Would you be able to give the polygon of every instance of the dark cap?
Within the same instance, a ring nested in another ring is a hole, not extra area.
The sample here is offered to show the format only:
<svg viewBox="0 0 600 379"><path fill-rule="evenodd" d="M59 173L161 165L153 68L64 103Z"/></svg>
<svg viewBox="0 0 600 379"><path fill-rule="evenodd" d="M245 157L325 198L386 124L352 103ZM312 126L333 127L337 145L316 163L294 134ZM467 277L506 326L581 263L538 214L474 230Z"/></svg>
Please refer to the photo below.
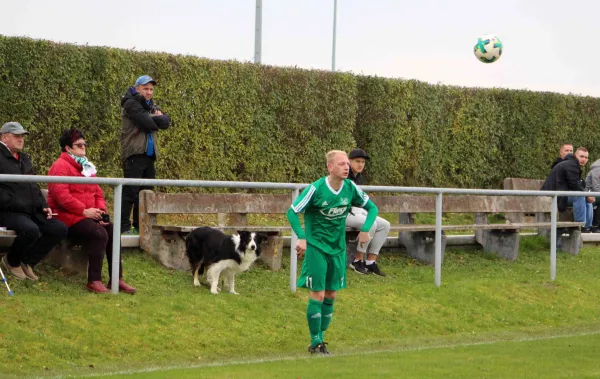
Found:
<svg viewBox="0 0 600 379"><path fill-rule="evenodd" d="M371 159L363 149L355 149L351 151L349 155L349 159L360 158Z"/></svg>

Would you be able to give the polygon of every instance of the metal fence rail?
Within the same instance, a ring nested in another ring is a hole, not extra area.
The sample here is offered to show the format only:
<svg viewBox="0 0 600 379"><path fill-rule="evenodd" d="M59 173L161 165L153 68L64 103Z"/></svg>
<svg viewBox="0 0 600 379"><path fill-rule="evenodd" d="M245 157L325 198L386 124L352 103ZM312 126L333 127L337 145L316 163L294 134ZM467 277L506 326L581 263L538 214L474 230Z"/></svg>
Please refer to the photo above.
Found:
<svg viewBox="0 0 600 379"><path fill-rule="evenodd" d="M143 179L113 178L93 178L29 175L6 175L0 174L0 182L55 183L98 184L114 186L113 237L113 267L111 275L114 278L118 277L120 250L121 199L123 186L147 186L221 188L291 190L291 203L299 196L300 191L309 184L260 182L218 181ZM477 195L500 196L541 196L552 197L551 220L550 280L556 279L557 207L557 196L572 196L576 197L587 196L600 197L600 192L542 191L520 190L493 190L419 187L377 186L360 186L366 192L413 193L432 194L436 195L436 209L434 275L434 282L436 286L441 286L441 267L442 213L443 195ZM296 292L297 259L294 248L298 238L292 231L290 254L290 288L292 292ZM118 280L113 280L111 284L111 290L113 294L118 294Z"/></svg>

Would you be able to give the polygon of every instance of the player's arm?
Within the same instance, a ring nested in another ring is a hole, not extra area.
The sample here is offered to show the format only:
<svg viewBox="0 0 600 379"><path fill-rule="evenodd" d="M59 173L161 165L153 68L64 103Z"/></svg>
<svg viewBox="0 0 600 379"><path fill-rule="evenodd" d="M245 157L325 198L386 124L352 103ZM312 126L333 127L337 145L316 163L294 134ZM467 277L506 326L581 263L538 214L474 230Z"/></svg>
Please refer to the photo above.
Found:
<svg viewBox="0 0 600 379"><path fill-rule="evenodd" d="M378 215L378 209L374 203L369 199L365 205L364 204L363 209L367 210L367 216L362 228L361 227L361 232L369 232L369 231L373 225Z"/></svg>
<svg viewBox="0 0 600 379"><path fill-rule="evenodd" d="M286 215L292 229L298 238L297 244L295 248L299 256L303 255L306 248L306 236L301 224L298 214L305 211L304 210L308 207L311 202L316 189L314 185L309 185L294 202L287 211Z"/></svg>

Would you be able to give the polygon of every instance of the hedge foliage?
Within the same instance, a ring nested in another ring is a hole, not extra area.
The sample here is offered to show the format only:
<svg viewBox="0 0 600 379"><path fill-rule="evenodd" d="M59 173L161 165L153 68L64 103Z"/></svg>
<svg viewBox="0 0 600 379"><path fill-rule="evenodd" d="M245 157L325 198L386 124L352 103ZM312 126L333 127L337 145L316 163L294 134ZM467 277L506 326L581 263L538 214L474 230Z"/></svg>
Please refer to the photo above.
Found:
<svg viewBox="0 0 600 379"><path fill-rule="evenodd" d="M91 146L88 153L103 176L120 177L120 99L139 75L148 74L160 82L155 94L156 101L174 120L171 129L159 133L161 149L157 165L158 177L175 179L235 180L285 182L309 182L325 174L324 153L331 149L348 150L356 146L366 149L372 157L367 169L370 184L485 188L501 186L504 176L544 178L563 141L588 146L591 159L600 157L600 147L597 139L600 116L600 101L595 98L499 89L475 89L426 84L421 82L290 68L281 68L230 61L217 61L187 56L55 43L46 41L0 36L0 123L12 120L21 122L31 133L25 145L40 173L45 173L59 154L58 137L63 129L77 127L85 131Z"/></svg>

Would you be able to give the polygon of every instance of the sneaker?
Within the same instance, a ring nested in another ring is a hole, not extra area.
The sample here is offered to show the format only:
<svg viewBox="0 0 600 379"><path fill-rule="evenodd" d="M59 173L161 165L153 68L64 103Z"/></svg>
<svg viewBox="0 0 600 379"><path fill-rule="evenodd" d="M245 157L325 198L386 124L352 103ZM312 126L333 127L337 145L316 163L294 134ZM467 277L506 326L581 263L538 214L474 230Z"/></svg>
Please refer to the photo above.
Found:
<svg viewBox="0 0 600 379"><path fill-rule="evenodd" d="M8 263L6 255L1 259L1 260L3 264L10 274L19 280L25 280L27 277L20 266L13 267Z"/></svg>
<svg viewBox="0 0 600 379"><path fill-rule="evenodd" d="M33 281L37 281L39 279L37 275L34 272L31 266L27 264L21 264L21 268L27 278Z"/></svg>
<svg viewBox="0 0 600 379"><path fill-rule="evenodd" d="M369 273L365 267L365 263L364 262L359 260L360 261L355 261L350 264L349 267L353 269L356 272L360 274L367 274Z"/></svg>
<svg viewBox="0 0 600 379"><path fill-rule="evenodd" d="M582 228L581 232L584 233L592 233L592 228Z"/></svg>
<svg viewBox="0 0 600 379"><path fill-rule="evenodd" d="M594 226L596 227L592 227L592 233L600 233L600 227Z"/></svg>
<svg viewBox="0 0 600 379"><path fill-rule="evenodd" d="M325 345L327 343L320 343L313 347L311 346L308 347L308 351L312 354L321 355L331 355L331 354L327 349Z"/></svg>
<svg viewBox="0 0 600 379"><path fill-rule="evenodd" d="M365 267L368 272L368 273L372 273L381 276L386 276L385 273L380 270L376 262L373 263L369 265L365 265Z"/></svg>
<svg viewBox="0 0 600 379"><path fill-rule="evenodd" d="M120 233L123 235L139 235L139 230L137 228L133 228L133 226L130 230Z"/></svg>

